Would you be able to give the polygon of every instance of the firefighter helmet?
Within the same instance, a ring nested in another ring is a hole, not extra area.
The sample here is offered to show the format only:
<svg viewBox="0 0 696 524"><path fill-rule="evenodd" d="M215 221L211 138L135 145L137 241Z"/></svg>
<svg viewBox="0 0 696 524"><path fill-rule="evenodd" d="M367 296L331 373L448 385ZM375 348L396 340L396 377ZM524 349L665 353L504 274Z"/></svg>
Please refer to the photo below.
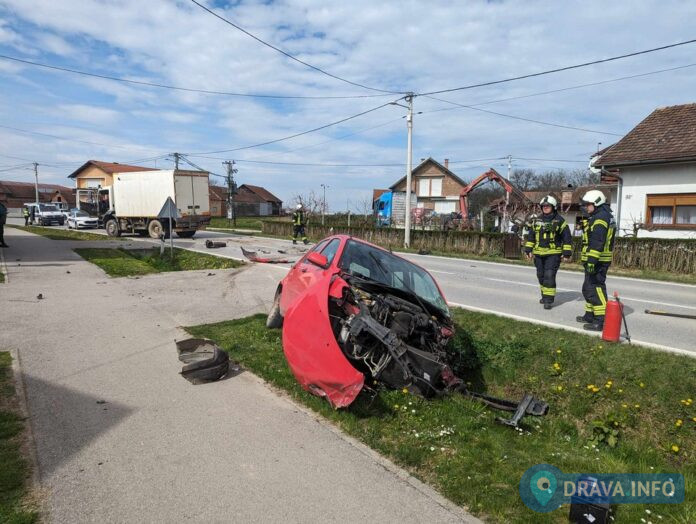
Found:
<svg viewBox="0 0 696 524"><path fill-rule="evenodd" d="M599 206L606 203L606 197L601 191L597 190L589 190L582 198L582 203L587 204L591 204L595 206Z"/></svg>
<svg viewBox="0 0 696 524"><path fill-rule="evenodd" d="M543 207L545 205L549 205L553 207L555 210L557 207L557 201L553 196L549 195L547 195L540 201L540 205Z"/></svg>

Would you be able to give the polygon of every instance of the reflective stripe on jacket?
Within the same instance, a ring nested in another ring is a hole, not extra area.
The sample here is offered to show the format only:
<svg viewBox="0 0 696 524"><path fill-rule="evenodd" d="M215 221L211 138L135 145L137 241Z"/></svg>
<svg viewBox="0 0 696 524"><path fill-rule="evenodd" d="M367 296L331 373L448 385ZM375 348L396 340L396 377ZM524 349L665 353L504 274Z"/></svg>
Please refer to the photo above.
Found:
<svg viewBox="0 0 696 524"><path fill-rule="evenodd" d="M530 227L524 247L526 252L541 256L557 254L562 254L569 257L572 253L572 238L567 222L559 214L555 212L550 215L544 215L533 222Z"/></svg>
<svg viewBox="0 0 696 524"><path fill-rule="evenodd" d="M583 231L583 243L581 257L581 261L593 263L602 262L610 263L612 259L616 226L613 216L607 204L598 207L585 223Z"/></svg>

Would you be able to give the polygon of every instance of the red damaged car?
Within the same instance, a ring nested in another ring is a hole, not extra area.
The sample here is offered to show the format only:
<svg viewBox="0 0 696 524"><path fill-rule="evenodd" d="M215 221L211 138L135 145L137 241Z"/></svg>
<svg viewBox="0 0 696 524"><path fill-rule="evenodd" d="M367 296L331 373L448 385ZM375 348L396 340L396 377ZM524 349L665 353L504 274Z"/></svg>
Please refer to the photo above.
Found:
<svg viewBox="0 0 696 524"><path fill-rule="evenodd" d="M427 397L453 391L468 393L450 367L453 356L447 347L455 331L447 303L436 281L425 269L382 248L346 235L336 235L324 239L295 264L279 285L267 323L270 328L282 328L283 350L294 376L305 389L328 400L336 408L350 405L367 384L372 390L377 385L409 390ZM500 409L523 411L519 414L545 414L548 407L527 394L524 405L470 393Z"/></svg>

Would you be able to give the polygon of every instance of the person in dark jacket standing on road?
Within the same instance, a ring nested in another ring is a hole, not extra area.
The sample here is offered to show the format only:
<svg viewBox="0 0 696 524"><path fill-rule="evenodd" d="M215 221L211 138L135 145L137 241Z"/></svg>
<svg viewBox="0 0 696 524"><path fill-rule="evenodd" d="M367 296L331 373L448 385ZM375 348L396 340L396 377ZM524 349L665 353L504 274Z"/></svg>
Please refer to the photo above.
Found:
<svg viewBox="0 0 696 524"><path fill-rule="evenodd" d="M4 227L6 222L7 214L8 213L7 208L4 204L0 202L0 246L5 248L9 247L4 241Z"/></svg>
<svg viewBox="0 0 696 524"><path fill-rule="evenodd" d="M292 216L293 228L293 244L297 244L297 238L301 235L302 240L304 244L308 244L308 240L306 236L305 229L306 223L304 210L302 204L297 204L296 209Z"/></svg>
<svg viewBox="0 0 696 524"><path fill-rule="evenodd" d="M585 314L577 317L577 321L585 324L584 329L594 331L603 331L607 300L606 282L607 272L612 260L616 224L604 194L598 190L591 190L586 193L582 199L582 204L585 208L588 216L583 233L583 243L581 259L585 269L585 278L582 289L585 300Z"/></svg>
<svg viewBox="0 0 696 524"><path fill-rule="evenodd" d="M541 290L541 302L545 309L551 309L556 295L556 276L562 260L565 261L569 260L572 254L572 241L569 227L565 219L557 213L557 200L550 195L543 198L540 203L542 211L542 216L534 221L530 226L524 249L528 259L534 257L537 275Z"/></svg>

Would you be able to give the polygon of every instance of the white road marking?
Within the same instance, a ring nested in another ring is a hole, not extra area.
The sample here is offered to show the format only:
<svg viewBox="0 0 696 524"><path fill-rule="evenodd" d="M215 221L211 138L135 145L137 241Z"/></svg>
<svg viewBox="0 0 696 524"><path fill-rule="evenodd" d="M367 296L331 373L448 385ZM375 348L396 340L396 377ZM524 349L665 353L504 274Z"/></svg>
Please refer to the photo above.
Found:
<svg viewBox="0 0 696 524"><path fill-rule="evenodd" d="M619 295L619 298L624 301L640 302L646 304L653 304L686 309L696 310L696 307L692 306L677 304L652 300L648 300L627 296L623 296ZM510 280L487 277L483 277L484 279L494 281L519 285L533 287L538 287L537 284L528 283ZM577 290L557 287L557 290L562 291L579 291Z"/></svg>
<svg viewBox="0 0 696 524"><path fill-rule="evenodd" d="M443 274L452 275L457 275L457 273L453 272L442 271L438 270L428 270L428 272L433 273Z"/></svg>
<svg viewBox="0 0 696 524"><path fill-rule="evenodd" d="M557 328L581 333L586 335L599 337L601 334L596 332L586 331L583 329L546 321L540 320L534 318L521 316L469 305L453 302L449 302L450 306L460 307L469 310L492 314L521 321L528 322L549 327ZM696 352L680 348L656 344L649 342L632 339L632 343L650 348L673 353L683 354L696 359Z"/></svg>

